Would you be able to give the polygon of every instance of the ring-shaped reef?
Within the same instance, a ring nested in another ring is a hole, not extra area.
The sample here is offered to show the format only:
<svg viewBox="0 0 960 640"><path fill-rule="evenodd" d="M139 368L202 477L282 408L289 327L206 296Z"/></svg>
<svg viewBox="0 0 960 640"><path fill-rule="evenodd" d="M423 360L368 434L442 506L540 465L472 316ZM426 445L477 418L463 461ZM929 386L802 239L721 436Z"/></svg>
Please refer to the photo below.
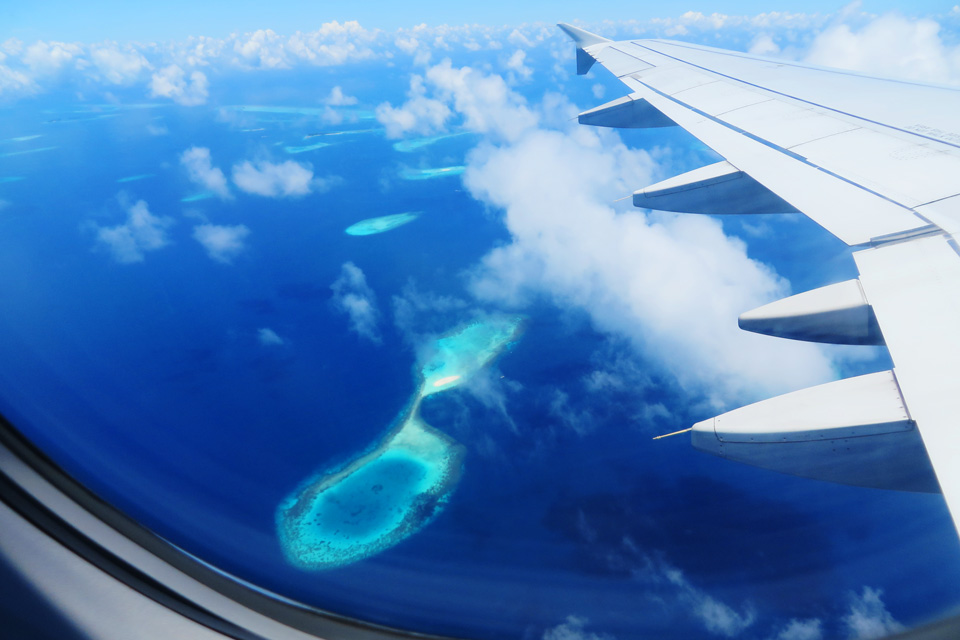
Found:
<svg viewBox="0 0 960 640"><path fill-rule="evenodd" d="M491 316L476 320L433 341L427 346L415 370L418 381L417 390L391 429L379 443L354 460L336 469L330 469L308 479L279 505L276 519L278 535L284 555L291 564L306 569L320 570L340 567L374 555L398 543L426 526L441 511L458 483L466 450L460 443L425 422L419 415L423 398L459 386L490 363L506 348L517 340L523 329L523 319L517 316Z"/></svg>

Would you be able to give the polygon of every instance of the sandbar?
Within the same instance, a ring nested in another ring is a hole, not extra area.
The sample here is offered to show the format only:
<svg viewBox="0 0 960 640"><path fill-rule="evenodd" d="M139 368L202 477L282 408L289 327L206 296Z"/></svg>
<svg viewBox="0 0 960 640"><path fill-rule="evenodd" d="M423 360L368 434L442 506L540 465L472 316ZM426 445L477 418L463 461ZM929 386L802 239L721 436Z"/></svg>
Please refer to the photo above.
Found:
<svg viewBox="0 0 960 640"><path fill-rule="evenodd" d="M465 171L466 166L452 166L450 167L419 169L414 169L404 168L400 173L401 178L408 180L423 180L460 175Z"/></svg>
<svg viewBox="0 0 960 640"><path fill-rule="evenodd" d="M386 232L416 220L419 216L419 212L407 212L405 213L395 214L361 220L345 229L345 234L356 236L361 236L372 235Z"/></svg>

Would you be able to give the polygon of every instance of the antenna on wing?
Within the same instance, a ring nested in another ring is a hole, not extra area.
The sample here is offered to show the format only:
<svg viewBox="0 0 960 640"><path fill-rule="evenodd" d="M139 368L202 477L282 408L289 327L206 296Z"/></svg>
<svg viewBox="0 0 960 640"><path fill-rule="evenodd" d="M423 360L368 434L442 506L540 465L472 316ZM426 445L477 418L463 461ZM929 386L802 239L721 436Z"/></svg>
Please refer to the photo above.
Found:
<svg viewBox="0 0 960 640"><path fill-rule="evenodd" d="M654 437L651 439L656 440L692 431L693 427L688 428L674 432Z"/></svg>

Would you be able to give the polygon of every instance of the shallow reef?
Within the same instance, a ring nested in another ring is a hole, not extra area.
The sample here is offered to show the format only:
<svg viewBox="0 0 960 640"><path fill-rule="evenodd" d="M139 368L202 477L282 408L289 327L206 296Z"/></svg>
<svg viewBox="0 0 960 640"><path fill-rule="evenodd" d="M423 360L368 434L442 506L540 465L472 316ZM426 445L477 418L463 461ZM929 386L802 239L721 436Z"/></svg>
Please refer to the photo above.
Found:
<svg viewBox="0 0 960 640"><path fill-rule="evenodd" d="M426 180L444 177L454 176L462 174L466 168L465 166L450 166L450 167L419 169L414 169L404 168L400 173L401 178L407 180Z"/></svg>
<svg viewBox="0 0 960 640"><path fill-rule="evenodd" d="M421 404L427 396L457 387L490 363L507 347L516 341L522 330L522 318L515 316L492 316L471 322L435 340L429 345L415 370L418 380L417 390L391 429L377 445L342 467L325 471L307 480L279 505L276 518L278 535L285 557L293 565L306 569L331 569L355 562L383 551L422 529L443 509L459 480L466 448L419 417Z"/></svg>
<svg viewBox="0 0 960 640"><path fill-rule="evenodd" d="M419 212L407 212L405 213L395 214L366 219L360 221L346 228L345 233L349 235L360 236L372 235L386 232L415 220L419 217Z"/></svg>

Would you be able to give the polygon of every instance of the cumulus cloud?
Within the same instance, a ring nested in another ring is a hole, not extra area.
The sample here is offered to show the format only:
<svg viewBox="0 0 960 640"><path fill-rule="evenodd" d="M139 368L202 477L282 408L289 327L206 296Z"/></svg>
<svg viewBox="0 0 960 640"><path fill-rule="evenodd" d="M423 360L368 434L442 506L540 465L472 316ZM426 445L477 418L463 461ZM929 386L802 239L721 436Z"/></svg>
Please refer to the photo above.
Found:
<svg viewBox="0 0 960 640"><path fill-rule="evenodd" d="M0 96L11 93L15 93L32 89L34 84L28 75L20 71L14 70L7 66L0 64Z"/></svg>
<svg viewBox="0 0 960 640"><path fill-rule="evenodd" d="M151 214L145 201L141 200L127 209L127 220L122 224L111 227L96 227L98 244L108 249L117 262L130 264L143 261L146 253L160 249L169 243L167 229L174 224L174 219Z"/></svg>
<svg viewBox="0 0 960 640"><path fill-rule="evenodd" d="M93 45L48 41L24 43L12 38L0 44L0 90L18 88L45 89L70 73L108 85L124 85L145 80L151 96L168 98L184 105L203 104L208 98L208 77L200 68L278 69L307 65L338 65L373 59L390 60L400 53L412 55L418 65L427 66L433 52L455 55L484 49L495 50L510 47L513 53L501 59L508 67L512 81L528 77L533 51L545 48L568 63L573 52L567 40L554 28L538 24L516 27L425 25L389 32L364 28L358 23L332 21L315 30L283 34L267 29L229 35L225 38L192 37L177 42L142 44L101 43ZM884 16L870 23L870 16L856 9L833 14L772 12L741 16L691 11L675 17L600 23L585 26L614 39L645 37L683 37L690 40L730 48L801 58L818 31L822 31L810 53L810 61L828 60L828 64L838 64L871 72L899 73L934 81L955 80L958 76L957 49L941 33L936 20ZM561 77L569 73L568 66L554 72Z"/></svg>
<svg viewBox="0 0 960 640"><path fill-rule="evenodd" d="M401 36L395 39L394 43L397 48L405 53L412 55L416 52L420 45L419 41L416 37L410 36L407 37Z"/></svg>
<svg viewBox="0 0 960 640"><path fill-rule="evenodd" d="M591 632L586 629L588 619L577 616L568 616L564 622L554 627L545 630L542 636L542 640L612 640L612 636Z"/></svg>
<svg viewBox="0 0 960 640"><path fill-rule="evenodd" d="M269 29L264 30L258 30L250 34L246 34L244 39L234 40L233 48L239 59L243 64L261 68L283 68L288 67L284 38Z"/></svg>
<svg viewBox="0 0 960 640"><path fill-rule="evenodd" d="M243 251L245 247L244 241L251 231L244 225L224 225L202 224L194 227L193 236L206 250L210 258L216 261L227 264Z"/></svg>
<svg viewBox="0 0 960 640"><path fill-rule="evenodd" d="M266 346L281 346L285 344L285 340L278 335L274 330L265 327L258 329L258 339L261 345Z"/></svg>
<svg viewBox="0 0 960 640"><path fill-rule="evenodd" d="M630 150L612 135L579 127L570 133L533 129L512 145L479 147L469 158L463 181L473 196L503 211L512 242L489 252L473 275L472 290L480 298L521 306L536 295L547 294L565 306L579 307L588 313L598 330L627 338L637 350L658 362L689 391L713 394L708 399L716 407L825 381L834 376L830 361L817 346L768 339L739 331L735 320L741 312L790 293L788 285L765 265L750 259L742 242L725 235L720 223L708 217L618 212L610 203L639 184L655 181L656 164L648 152Z"/></svg>
<svg viewBox="0 0 960 640"><path fill-rule="evenodd" d="M759 56L775 56L780 52L780 48L773 39L770 34L763 33L756 36L751 43L748 53Z"/></svg>
<svg viewBox="0 0 960 640"><path fill-rule="evenodd" d="M78 58L83 52L81 45L71 43L38 41L26 47L21 58L22 63L26 65L30 70L40 73L52 73L58 71L70 62Z"/></svg>
<svg viewBox="0 0 960 640"><path fill-rule="evenodd" d="M179 66L174 64L168 66L153 74L150 86L152 97L164 97L172 99L176 103L186 106L194 106L206 103L208 95L208 81L206 75L200 71L192 71L189 75Z"/></svg>
<svg viewBox="0 0 960 640"><path fill-rule="evenodd" d="M322 190L330 187L323 181L316 185L311 165L288 161L277 163L262 161L254 163L247 161L233 166L232 178L235 185L244 192L270 197L294 197L307 195L318 185Z"/></svg>
<svg viewBox="0 0 960 640"><path fill-rule="evenodd" d="M413 76L408 94L408 100L399 107L394 107L389 103L383 103L377 107L375 112L378 121L385 127L387 138L397 138L409 133L428 135L443 130L447 121L452 115L452 111L443 101L427 97L424 82L422 76Z"/></svg>
<svg viewBox="0 0 960 640"><path fill-rule="evenodd" d="M456 69L448 59L427 70L424 76L412 76L408 101L398 108L384 102L377 110L377 118L387 129L387 136L397 137L408 132L427 134L441 130L454 111L461 116L465 129L490 135L495 139L513 140L536 123L536 115L527 106L524 98L511 90L502 77L495 74L487 74L467 66Z"/></svg>
<svg viewBox="0 0 960 640"><path fill-rule="evenodd" d="M755 622L756 614L752 607L748 606L741 612L718 600L690 583L679 569L664 564L660 569L669 583L673 585L679 589L679 600L687 606L693 616L700 620L708 632L730 638L738 636Z"/></svg>
<svg viewBox="0 0 960 640"><path fill-rule="evenodd" d="M823 636L822 625L820 619L808 619L804 620L792 619L780 631L777 635L772 637L771 640L822 640Z"/></svg>
<svg viewBox="0 0 960 640"><path fill-rule="evenodd" d="M383 33L377 30L367 30L356 21L346 21L342 23L334 21L323 24L317 31L303 33L297 32L286 41L286 48L292 56L311 64L321 66L336 65L371 59L383 54L382 50L378 51Z"/></svg>
<svg viewBox="0 0 960 640"><path fill-rule="evenodd" d="M849 69L882 76L895 76L930 82L960 82L960 47L946 45L940 34L940 25L933 20L909 18L896 14L887 14L871 21L858 29L844 22L835 24L817 35L804 59L808 63Z"/></svg>
<svg viewBox="0 0 960 640"><path fill-rule="evenodd" d="M180 162L187 170L190 180L205 189L225 199L231 197L226 178L221 169L217 168L212 165L210 150L204 147L193 147L181 153Z"/></svg>
<svg viewBox="0 0 960 640"><path fill-rule="evenodd" d="M123 85L128 84L136 80L145 70L150 68L150 64L142 54L135 50L122 50L115 46L101 46L93 48L89 55L94 68L101 78L112 84Z"/></svg>
<svg viewBox="0 0 960 640"><path fill-rule="evenodd" d="M329 95L324 101L324 103L330 106L350 106L358 104L358 98L344 94L342 89L339 85L333 87Z"/></svg>
<svg viewBox="0 0 960 640"><path fill-rule="evenodd" d="M347 262L342 265L340 276L331 286L333 293L332 302L337 309L348 316L351 325L351 329L361 337L379 344L381 340L378 324L380 314L378 310L374 293L367 283L363 271L352 262Z"/></svg>
<svg viewBox="0 0 960 640"><path fill-rule="evenodd" d="M843 617L842 621L851 640L870 640L882 637L905 630L904 626L893 618L892 614L888 611L881 598L883 590L864 586L860 595L852 594L849 612Z"/></svg>
<svg viewBox="0 0 960 640"><path fill-rule="evenodd" d="M506 68L514 72L516 76L527 81L532 76L533 70L524 64L526 57L526 51L519 49L513 53L506 63Z"/></svg>
<svg viewBox="0 0 960 640"><path fill-rule="evenodd" d="M447 296L421 291L414 282L410 281L403 288L399 295L394 295L392 300L394 323L411 345L418 345L424 341L426 335L447 329L451 313L462 317L462 312L469 307L468 301L452 296Z"/></svg>

